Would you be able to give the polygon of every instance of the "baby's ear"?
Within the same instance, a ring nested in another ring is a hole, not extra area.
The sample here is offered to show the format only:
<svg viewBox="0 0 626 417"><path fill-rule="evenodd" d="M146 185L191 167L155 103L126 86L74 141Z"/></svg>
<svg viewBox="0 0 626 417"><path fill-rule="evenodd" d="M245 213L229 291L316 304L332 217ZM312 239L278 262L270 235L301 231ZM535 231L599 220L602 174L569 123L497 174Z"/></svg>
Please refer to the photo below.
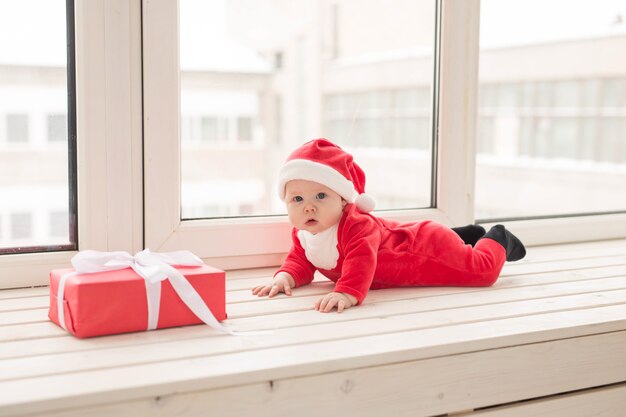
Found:
<svg viewBox="0 0 626 417"><path fill-rule="evenodd" d="M342 199L342 209L346 207L345 206L348 204L347 199L346 201L343 197Z"/></svg>

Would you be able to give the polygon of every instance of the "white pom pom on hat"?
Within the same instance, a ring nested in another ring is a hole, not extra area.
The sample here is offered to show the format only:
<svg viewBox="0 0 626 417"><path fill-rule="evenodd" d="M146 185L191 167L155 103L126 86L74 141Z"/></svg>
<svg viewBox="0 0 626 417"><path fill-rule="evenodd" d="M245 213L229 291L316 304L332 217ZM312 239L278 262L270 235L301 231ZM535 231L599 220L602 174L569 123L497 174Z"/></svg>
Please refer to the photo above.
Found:
<svg viewBox="0 0 626 417"><path fill-rule="evenodd" d="M326 186L336 192L350 203L355 203L358 210L365 213L371 212L375 206L375 200L365 193L365 175L363 171L353 160L352 155L326 139L316 139L306 143L294 151L288 158L279 173L279 196L284 202L285 194L285 186L288 181L297 179L317 182Z"/></svg>
<svg viewBox="0 0 626 417"><path fill-rule="evenodd" d="M372 211L375 207L375 200L369 194L362 193L355 198L355 203L360 212L368 213Z"/></svg>

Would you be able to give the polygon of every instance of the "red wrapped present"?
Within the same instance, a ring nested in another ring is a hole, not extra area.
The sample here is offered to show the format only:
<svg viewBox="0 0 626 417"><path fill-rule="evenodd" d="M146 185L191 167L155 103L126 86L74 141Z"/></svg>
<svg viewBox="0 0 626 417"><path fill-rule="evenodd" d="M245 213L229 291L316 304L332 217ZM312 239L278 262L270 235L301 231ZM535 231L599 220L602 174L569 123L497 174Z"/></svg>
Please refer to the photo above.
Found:
<svg viewBox="0 0 626 417"><path fill-rule="evenodd" d="M81 251L72 259L73 269L61 269L50 271L50 300L49 319L80 338L202 323L203 322L221 330L229 332L218 322L226 318L225 303L225 272L206 265L191 252L154 253L146 250L133 256L125 252L109 252Z"/></svg>

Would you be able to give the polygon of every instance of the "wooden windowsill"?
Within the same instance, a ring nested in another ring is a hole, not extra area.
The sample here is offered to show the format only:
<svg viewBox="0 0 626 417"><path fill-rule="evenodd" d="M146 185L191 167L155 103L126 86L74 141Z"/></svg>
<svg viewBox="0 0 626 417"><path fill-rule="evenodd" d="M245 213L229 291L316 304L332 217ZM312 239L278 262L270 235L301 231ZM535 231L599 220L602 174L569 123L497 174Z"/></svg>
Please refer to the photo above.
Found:
<svg viewBox="0 0 626 417"><path fill-rule="evenodd" d="M262 299L250 295L250 288L272 277L273 268L236 271L227 273L227 324L234 330L271 330L267 334L248 336L226 336L202 325L81 340L73 338L47 320L48 291L46 287L0 291L0 415L52 415L56 416L111 415L303 415L336 414L337 406L351 415L399 415L426 416L499 406L490 410L468 411L466 415L529 415L540 410L557 409L555 401L586 404L592 397L623 410L626 405L626 248L626 239L530 248L525 260L506 265L499 281L492 288L408 288L371 291L364 305L340 313L322 314L311 310L316 299L332 289L332 283L319 278L310 286L296 289L293 296ZM551 397L569 391L570 395Z"/></svg>

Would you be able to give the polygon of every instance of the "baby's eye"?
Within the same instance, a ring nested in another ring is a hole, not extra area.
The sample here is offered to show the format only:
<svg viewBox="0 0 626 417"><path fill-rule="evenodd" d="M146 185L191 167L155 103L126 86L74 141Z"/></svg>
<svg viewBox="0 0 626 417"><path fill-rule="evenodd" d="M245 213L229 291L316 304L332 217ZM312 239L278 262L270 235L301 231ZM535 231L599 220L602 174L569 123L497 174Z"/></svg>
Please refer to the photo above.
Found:
<svg viewBox="0 0 626 417"><path fill-rule="evenodd" d="M322 199L326 198L327 196L327 194L323 192L321 192L317 194L316 198L321 200Z"/></svg>
<svg viewBox="0 0 626 417"><path fill-rule="evenodd" d="M302 202L303 200L304 199L300 196L294 196L292 200L295 202Z"/></svg>

